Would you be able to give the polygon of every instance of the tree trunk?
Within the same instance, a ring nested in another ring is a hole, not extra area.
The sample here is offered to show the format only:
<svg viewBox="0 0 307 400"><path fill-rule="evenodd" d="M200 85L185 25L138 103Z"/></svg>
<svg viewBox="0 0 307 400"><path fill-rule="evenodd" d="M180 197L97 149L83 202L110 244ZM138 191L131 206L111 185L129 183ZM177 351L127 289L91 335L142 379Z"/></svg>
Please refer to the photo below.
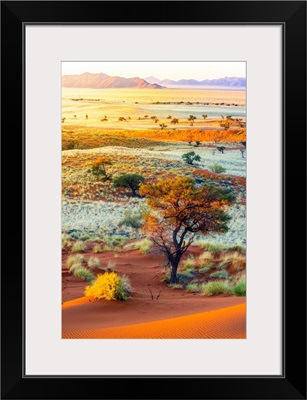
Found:
<svg viewBox="0 0 307 400"><path fill-rule="evenodd" d="M177 271L179 263L180 260L177 261L173 260L174 261L170 261L171 265L171 269L170 284L175 284L177 280Z"/></svg>

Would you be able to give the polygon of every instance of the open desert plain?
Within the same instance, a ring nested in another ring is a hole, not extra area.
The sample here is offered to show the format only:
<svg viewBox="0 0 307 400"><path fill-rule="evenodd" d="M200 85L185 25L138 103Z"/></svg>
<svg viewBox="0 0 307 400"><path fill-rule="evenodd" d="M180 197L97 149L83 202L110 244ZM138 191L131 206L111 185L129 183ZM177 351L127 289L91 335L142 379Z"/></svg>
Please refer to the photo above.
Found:
<svg viewBox="0 0 307 400"><path fill-rule="evenodd" d="M62 76L62 339L116 338L181 339L242 339L246 337L246 88L238 86L169 85L143 74L140 66L138 78L86 73Z"/></svg>

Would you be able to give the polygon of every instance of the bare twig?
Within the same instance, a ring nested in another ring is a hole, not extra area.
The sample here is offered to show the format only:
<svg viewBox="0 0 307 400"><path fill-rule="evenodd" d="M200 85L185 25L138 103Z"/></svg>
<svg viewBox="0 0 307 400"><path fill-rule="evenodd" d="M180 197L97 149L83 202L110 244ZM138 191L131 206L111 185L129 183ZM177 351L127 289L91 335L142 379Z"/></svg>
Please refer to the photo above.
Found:
<svg viewBox="0 0 307 400"><path fill-rule="evenodd" d="M149 291L151 295L151 299L154 300L154 297L152 292L150 288L148 288Z"/></svg>

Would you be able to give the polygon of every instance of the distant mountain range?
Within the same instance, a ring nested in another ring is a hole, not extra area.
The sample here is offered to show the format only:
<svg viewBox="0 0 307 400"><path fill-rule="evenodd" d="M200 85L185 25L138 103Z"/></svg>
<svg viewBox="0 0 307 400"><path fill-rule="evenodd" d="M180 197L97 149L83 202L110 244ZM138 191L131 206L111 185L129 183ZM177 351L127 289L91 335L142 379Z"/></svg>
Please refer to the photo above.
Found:
<svg viewBox="0 0 307 400"><path fill-rule="evenodd" d="M62 75L62 87L73 88L134 88L160 89L164 87L155 83L150 83L145 80L138 77L132 78L127 78L116 76L110 76L106 74L102 73L94 74L86 72L78 75Z"/></svg>
<svg viewBox="0 0 307 400"><path fill-rule="evenodd" d="M166 79L160 80L152 76L145 78L146 81L152 84L164 85L169 86L186 86L184 85L193 86L212 86L235 87L246 87L246 78L238 77L227 77L216 79L208 80L210 79L200 81L192 79L182 79L177 81L173 80Z"/></svg>

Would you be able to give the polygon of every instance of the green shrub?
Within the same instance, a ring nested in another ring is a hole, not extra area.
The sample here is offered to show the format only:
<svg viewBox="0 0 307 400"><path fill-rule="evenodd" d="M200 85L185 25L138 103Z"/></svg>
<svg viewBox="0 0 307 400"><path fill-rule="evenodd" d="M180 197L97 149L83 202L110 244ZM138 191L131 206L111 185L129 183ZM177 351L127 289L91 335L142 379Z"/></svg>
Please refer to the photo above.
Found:
<svg viewBox="0 0 307 400"><path fill-rule="evenodd" d="M98 258L94 257L90 257L88 260L88 267L91 268L98 268L100 267L100 263Z"/></svg>
<svg viewBox="0 0 307 400"><path fill-rule="evenodd" d="M79 240L75 242L72 248L72 252L82 252L86 251L87 247L85 243L81 241L80 242Z"/></svg>
<svg viewBox="0 0 307 400"><path fill-rule="evenodd" d="M77 263L81 263L85 261L85 259L83 255L79 254L76 255L68 257L67 262L66 260L66 265L69 269L73 264Z"/></svg>
<svg viewBox="0 0 307 400"><path fill-rule="evenodd" d="M74 271L83 267L81 263L80 262L76 262L72 264L69 269L70 272L74 273Z"/></svg>
<svg viewBox="0 0 307 400"><path fill-rule="evenodd" d="M168 271L167 272L163 278L163 282L168 283L170 282L170 278L171 272L170 270Z"/></svg>
<svg viewBox="0 0 307 400"><path fill-rule="evenodd" d="M104 239L104 244L105 242L104 248L103 246L104 251L116 251L120 252L127 241L127 238L122 236L117 235L113 235Z"/></svg>
<svg viewBox="0 0 307 400"><path fill-rule="evenodd" d="M246 296L246 280L243 278L241 278L231 289L232 292L234 296Z"/></svg>
<svg viewBox="0 0 307 400"><path fill-rule="evenodd" d="M211 270L212 268L212 266L210 265L207 265L203 266L203 267L199 269L199 273L205 273Z"/></svg>
<svg viewBox="0 0 307 400"><path fill-rule="evenodd" d="M120 222L119 221L119 226L125 225L126 226L131 227L135 229L139 229L142 226L143 222L143 217L144 213L140 211L139 212L128 210L124 212L124 216Z"/></svg>
<svg viewBox="0 0 307 400"><path fill-rule="evenodd" d="M182 265L182 266L186 271L190 270L194 270L195 268L195 262L191 260L189 260L185 261Z"/></svg>
<svg viewBox="0 0 307 400"><path fill-rule="evenodd" d="M124 275L125 276L120 276L119 279L118 285L116 291L116 298L119 300L124 301L128 299L132 291L131 284L129 278Z"/></svg>
<svg viewBox="0 0 307 400"><path fill-rule="evenodd" d="M230 290L228 284L224 282L216 281L214 282L210 282L202 284L201 284L200 288L201 292L208 296L211 296L216 295L229 293Z"/></svg>
<svg viewBox="0 0 307 400"><path fill-rule="evenodd" d="M213 278L225 279L228 278L228 274L229 275L227 271L217 271L215 272L210 274L210 277Z"/></svg>
<svg viewBox="0 0 307 400"><path fill-rule="evenodd" d="M86 234L84 234L80 236L80 240L84 240L83 241L90 239L90 235Z"/></svg>
<svg viewBox="0 0 307 400"><path fill-rule="evenodd" d="M200 292L200 289L198 284L196 283L190 283L186 286L186 290L190 292L197 293L195 292Z"/></svg>
<svg viewBox="0 0 307 400"><path fill-rule="evenodd" d="M102 247L100 245L96 244L93 248L93 252L96 253L101 253L102 251Z"/></svg>
<svg viewBox="0 0 307 400"><path fill-rule="evenodd" d="M246 248L242 246L238 245L235 245L228 248L228 250L232 251L236 251L243 254L246 254Z"/></svg>
<svg viewBox="0 0 307 400"><path fill-rule="evenodd" d="M226 172L226 169L220 165L216 163L214 164L209 166L209 170L216 173L222 173Z"/></svg>
<svg viewBox="0 0 307 400"><path fill-rule="evenodd" d="M182 289L185 287L181 284L177 284L179 283L175 284L171 284L168 286L172 289Z"/></svg>
<svg viewBox="0 0 307 400"><path fill-rule="evenodd" d="M81 268L76 268L73 273L75 277L79 277L87 281L93 281L95 277L89 270L83 267L79 267Z"/></svg>
<svg viewBox="0 0 307 400"><path fill-rule="evenodd" d="M138 242L131 243L125 246L126 249L138 249L143 254L145 254L149 252L153 244L152 241L151 241L147 239L142 239L144 240L136 241Z"/></svg>
<svg viewBox="0 0 307 400"><path fill-rule="evenodd" d="M218 254L222 251L225 250L225 246L222 245L209 243L206 242L201 245L206 249L206 250L214 254Z"/></svg>

